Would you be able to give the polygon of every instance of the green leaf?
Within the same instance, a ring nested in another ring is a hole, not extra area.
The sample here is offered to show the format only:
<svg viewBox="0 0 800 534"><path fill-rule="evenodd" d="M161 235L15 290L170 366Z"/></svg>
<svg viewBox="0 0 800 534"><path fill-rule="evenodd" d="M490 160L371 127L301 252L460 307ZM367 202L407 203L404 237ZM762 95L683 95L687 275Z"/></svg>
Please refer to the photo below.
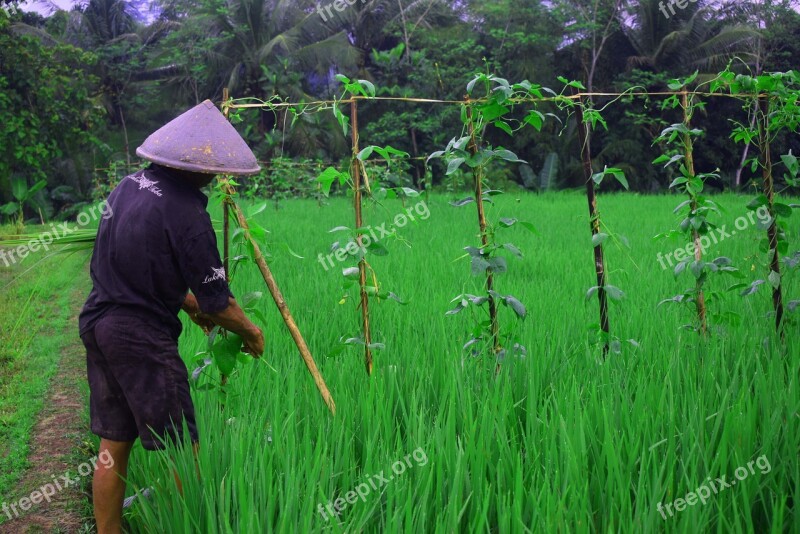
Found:
<svg viewBox="0 0 800 534"><path fill-rule="evenodd" d="M692 273L696 279L700 279L705 271L706 266L705 262L696 260L691 262L690 269Z"/></svg>
<svg viewBox="0 0 800 534"><path fill-rule="evenodd" d="M47 181L45 180L41 180L35 184L28 190L27 195L28 198L32 197L35 193L42 189L47 185Z"/></svg>
<svg viewBox="0 0 800 534"><path fill-rule="evenodd" d="M388 249L380 242L371 242L368 247L366 247L368 251L376 256L387 256L389 253Z"/></svg>
<svg viewBox="0 0 800 534"><path fill-rule="evenodd" d="M449 162L447 170L446 175L451 175L457 171L460 167L466 160L467 158L459 157L453 159Z"/></svg>
<svg viewBox="0 0 800 534"><path fill-rule="evenodd" d="M774 271L770 271L770 273L768 277L768 280L771 285L774 289L777 289L781 284L781 277L780 273Z"/></svg>
<svg viewBox="0 0 800 534"><path fill-rule="evenodd" d="M607 172L610 172L619 183L627 190L629 190L629 184L627 180L623 171L620 169L613 168L615 169L608 169Z"/></svg>
<svg viewBox="0 0 800 534"><path fill-rule="evenodd" d="M221 374L229 376L235 368L237 361L237 356L241 351L243 342L241 337L229 331L226 337L218 335L212 348L212 354L216 364Z"/></svg>
<svg viewBox="0 0 800 534"><path fill-rule="evenodd" d="M761 194L755 198L746 205L749 210L758 210L760 207L768 205L768 199L765 194Z"/></svg>
<svg viewBox="0 0 800 534"><path fill-rule="evenodd" d="M329 196L332 185L335 182L340 179L340 171L333 167L329 167L316 179L321 185L322 192L325 196Z"/></svg>
<svg viewBox="0 0 800 534"><path fill-rule="evenodd" d="M606 233L598 233L592 236L592 248L596 248L602 245L602 243L606 241L608 239L609 235Z"/></svg>
<svg viewBox="0 0 800 534"><path fill-rule="evenodd" d="M500 104L496 102L491 102L487 104L478 108L484 119L488 124L503 116L510 112L509 108Z"/></svg>
<svg viewBox="0 0 800 534"><path fill-rule="evenodd" d="M614 286L606 285L604 288L605 291L612 300L617 301L622 300L625 296L624 292L620 289Z"/></svg>
<svg viewBox="0 0 800 534"><path fill-rule="evenodd" d="M586 295L586 300L589 300L593 295L597 293L600 288L599 286L592 286L588 291Z"/></svg>
<svg viewBox="0 0 800 534"><path fill-rule="evenodd" d="M266 208L268 203L264 202L249 209L248 212L248 219L250 219L258 215L263 212Z"/></svg>
<svg viewBox="0 0 800 534"><path fill-rule="evenodd" d="M512 162L525 163L525 161L518 158L517 154L505 149L501 149L494 152L494 156L498 157L506 161Z"/></svg>
<svg viewBox="0 0 800 534"><path fill-rule="evenodd" d="M792 208L788 205L781 203L774 203L773 207L775 214L781 217L791 217L793 212Z"/></svg>
<svg viewBox="0 0 800 534"><path fill-rule="evenodd" d="M528 124L534 127L537 131L541 131L544 121L544 115L540 112L536 110L531 110L524 120L524 123Z"/></svg>
<svg viewBox="0 0 800 534"><path fill-rule="evenodd" d="M450 202L450 205L454 207L462 207L469 204L473 202L475 202L475 198L469 197L458 201Z"/></svg>
<svg viewBox="0 0 800 534"><path fill-rule="evenodd" d="M507 123L503 121L497 121L493 123L496 127L506 133L510 136L513 136L513 131L510 125Z"/></svg>
<svg viewBox="0 0 800 534"><path fill-rule="evenodd" d="M523 303L516 298L512 296L507 296L505 299L505 303L515 312L518 317L524 319L527 314L527 310Z"/></svg>
<svg viewBox="0 0 800 534"><path fill-rule="evenodd" d="M375 85L371 82L367 80L358 80L358 83L364 88L366 92L366 96L373 97L373 99L376 95L376 90Z"/></svg>
<svg viewBox="0 0 800 534"><path fill-rule="evenodd" d="M253 304L258 301L263 297L263 293L258 291L252 292L246 294L241 298L241 302L240 307L243 309L247 309Z"/></svg>
<svg viewBox="0 0 800 534"><path fill-rule="evenodd" d="M17 213L20 209L20 205L15 202L10 202L0 207L0 212L4 215L11 216Z"/></svg>
<svg viewBox="0 0 800 534"><path fill-rule="evenodd" d="M480 256L471 256L471 272L473 276L478 276L484 274L491 266L487 260Z"/></svg>
<svg viewBox="0 0 800 534"><path fill-rule="evenodd" d="M22 203L26 200L28 189L25 179L17 176L11 180L12 194L16 200Z"/></svg>
<svg viewBox="0 0 800 534"><path fill-rule="evenodd" d="M766 282L763 280L756 280L748 287L739 294L744 297L752 295L757 292L760 286Z"/></svg>
<svg viewBox="0 0 800 534"><path fill-rule="evenodd" d="M373 146L369 146L361 150L357 156L357 159L361 161L367 161L374 151L375 147Z"/></svg>
<svg viewBox="0 0 800 534"><path fill-rule="evenodd" d="M507 262L504 257L498 256L488 260L489 266L493 273L502 274L507 272Z"/></svg>
<svg viewBox="0 0 800 534"><path fill-rule="evenodd" d="M501 246L501 247L506 250L507 250L516 256L520 258L524 257L523 256L522 252L514 245L510 243L506 243Z"/></svg>
<svg viewBox="0 0 800 534"><path fill-rule="evenodd" d="M348 279L355 280L359 279L360 275L360 269L357 267L351 267L343 269L343 276Z"/></svg>

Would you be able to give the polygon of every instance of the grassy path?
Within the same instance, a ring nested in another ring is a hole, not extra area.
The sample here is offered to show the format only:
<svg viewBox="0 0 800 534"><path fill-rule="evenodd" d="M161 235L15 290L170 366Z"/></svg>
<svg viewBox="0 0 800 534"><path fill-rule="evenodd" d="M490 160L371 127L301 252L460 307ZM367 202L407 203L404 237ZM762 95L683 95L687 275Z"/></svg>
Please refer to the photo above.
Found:
<svg viewBox="0 0 800 534"><path fill-rule="evenodd" d="M77 475L77 469L92 456L93 444L87 441L87 419L84 351L77 333L77 314L88 291L85 253L68 257L60 256L47 259L31 269L32 262L0 271L0 284L3 288L0 307L0 443L0 533L43 532L78 532L86 514L83 490L88 479ZM54 491L48 502L28 503L22 499L43 500L35 492L49 484L64 482L62 476L70 476L70 487Z"/></svg>

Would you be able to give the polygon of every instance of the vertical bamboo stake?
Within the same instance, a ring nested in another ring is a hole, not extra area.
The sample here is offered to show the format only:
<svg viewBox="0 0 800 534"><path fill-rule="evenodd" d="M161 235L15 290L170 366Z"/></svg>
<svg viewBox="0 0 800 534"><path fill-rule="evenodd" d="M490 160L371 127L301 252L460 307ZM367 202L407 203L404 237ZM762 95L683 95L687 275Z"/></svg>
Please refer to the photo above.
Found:
<svg viewBox="0 0 800 534"><path fill-rule="evenodd" d="M707 313L704 293L702 289L702 281L697 279L695 289L695 298L697 314L700 325L700 332L704 337L707 333ZM693 145L690 133L683 133L683 139L685 154L685 163L690 177L695 177L695 170L693 156ZM684 89L681 95L684 114L684 124L688 131L691 127L692 112L690 112L688 91ZM695 261L702 262L702 248L698 231L692 228L692 237L694 245ZM697 210L697 201L693 194L691 205L692 214Z"/></svg>
<svg viewBox="0 0 800 534"><path fill-rule="evenodd" d="M301 355L324 401L333 416L336 412L336 407L333 399L303 337L267 264L258 244L252 236L246 218L237 204L233 203L231 207L244 233L245 237L253 246L256 263L268 288Z"/></svg>
<svg viewBox="0 0 800 534"><path fill-rule="evenodd" d="M358 159L359 149L359 135L357 102L354 98L351 102L352 144L352 153L351 174L354 184L354 200L357 234L357 243L360 249L362 248L362 238L361 229L363 225L362 202L362 162ZM368 376L372 374L373 366L373 359L370 346L372 342L369 317L369 298L366 290L367 274L366 258L362 257L359 262L360 304L365 347L365 365Z"/></svg>
<svg viewBox="0 0 800 534"><path fill-rule="evenodd" d="M230 235L230 218L229 197L226 192L223 202L223 237L224 241L223 246L223 265L228 283L231 281L229 267ZM229 100L229 90L227 87L223 89L223 104ZM223 107L224 115L227 119L229 115L229 108Z"/></svg>
<svg viewBox="0 0 800 534"><path fill-rule="evenodd" d="M223 178L223 181L225 193L223 201L223 267L225 274L227 283L230 284L231 280L229 264L230 238L230 216L229 212L230 194L234 193L228 182L227 178ZM229 91L227 87L223 89L223 104L227 102L229 98ZM224 374L221 377L221 383L223 387L228 384L228 376ZM227 120L229 115L229 109L225 105L222 112Z"/></svg>
<svg viewBox="0 0 800 534"><path fill-rule="evenodd" d="M577 109L578 137L581 148L581 156L586 185L591 231L593 237L600 233L601 228L597 205L597 201L593 178L593 172L591 156L591 148L589 132L583 112L584 100L580 97ZM606 274L602 244L598 244L593 251L598 294L600 319L600 326L606 337L603 348L603 356L607 357L609 350L609 340L610 326L608 310L608 297L605 290L606 282Z"/></svg>
<svg viewBox="0 0 800 534"><path fill-rule="evenodd" d="M482 247L484 250L489 244L489 240L487 230L487 222L485 214L485 208L483 200L483 181L482 166L474 168L474 190ZM494 283L493 273L491 269L486 269L486 288L488 297L488 301L493 349L494 353L498 354L501 349L499 337L499 324L497 310L497 304L492 294ZM470 143L468 149L474 157L478 152L479 148L473 122L473 111L468 97L466 104L469 124Z"/></svg>
<svg viewBox="0 0 800 534"><path fill-rule="evenodd" d="M773 305L775 312L775 328L783 338L782 321L784 314L780 273L780 258L778 248L778 233L776 216L774 208L774 186L769 135L769 114L770 104L768 95L759 98L759 141L762 157L763 183L763 190L768 202L768 209L772 220L768 230L769 249L771 253L770 270L778 275L777 287L773 287Z"/></svg>

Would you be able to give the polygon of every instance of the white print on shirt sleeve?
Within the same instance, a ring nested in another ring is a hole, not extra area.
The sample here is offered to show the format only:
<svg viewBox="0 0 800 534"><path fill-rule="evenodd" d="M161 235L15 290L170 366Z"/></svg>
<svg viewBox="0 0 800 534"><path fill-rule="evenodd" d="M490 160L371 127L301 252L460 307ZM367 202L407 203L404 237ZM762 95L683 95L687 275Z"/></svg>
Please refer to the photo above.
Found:
<svg viewBox="0 0 800 534"><path fill-rule="evenodd" d="M226 280L226 273L224 267L216 268L212 267L213 275L207 276L203 282L203 284L207 284L219 280Z"/></svg>
<svg viewBox="0 0 800 534"><path fill-rule="evenodd" d="M162 196L162 191L154 185L160 182L150 180L142 175L143 176L131 176L130 179L139 184L139 190L145 189L157 196L160 197Z"/></svg>

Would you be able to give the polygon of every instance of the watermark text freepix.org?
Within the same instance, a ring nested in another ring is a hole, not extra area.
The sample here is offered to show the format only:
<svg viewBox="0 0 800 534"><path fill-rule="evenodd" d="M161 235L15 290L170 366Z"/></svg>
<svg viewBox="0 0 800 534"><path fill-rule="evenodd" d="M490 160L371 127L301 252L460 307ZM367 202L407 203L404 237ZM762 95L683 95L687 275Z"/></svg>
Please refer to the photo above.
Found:
<svg viewBox="0 0 800 534"><path fill-rule="evenodd" d="M703 255L712 245L716 245L728 238L735 236L738 232L743 231L756 223L756 218L763 223L769 222L771 218L767 207L761 206L755 211L748 212L747 216L742 216L736 219L734 224L735 230L728 231L727 225L712 229L708 234L700 236L699 240L700 250ZM695 242L690 242L684 247L678 248L664 256L659 252L657 255L657 260L663 270L674 267L673 258L678 263L694 258L695 254Z"/></svg>
<svg viewBox="0 0 800 534"><path fill-rule="evenodd" d="M687 8L690 3L697 3L697 0L666 0L666 6L663 0L659 2L659 9L665 18L669 19L671 15L675 16L676 12L676 7L682 10ZM667 13L667 9L669 9L670 14Z"/></svg>
<svg viewBox="0 0 800 534"><path fill-rule="evenodd" d="M318 504L318 511L326 522L330 520L330 517L337 516L350 505L356 504L359 499L364 503L371 492L389 484L395 477L403 475L407 469L413 468L412 459L416 462L416 466L422 467L428 464L428 456L420 446L402 459L395 461L391 467L392 474L386 476L383 469L379 474L367 476L367 481L357 485L354 489L344 494L344 498L340 497L328 502L325 506Z"/></svg>
<svg viewBox="0 0 800 534"><path fill-rule="evenodd" d="M317 12L323 20L323 22L328 22L328 20L334 18L332 11L333 9L340 13L345 11L349 7L351 7L360 1L363 5L368 0L336 0L324 6L320 6L317 8Z"/></svg>
<svg viewBox="0 0 800 534"><path fill-rule="evenodd" d="M78 214L75 224L67 222L57 224L51 222L49 230L42 233L27 243L7 250L0 248L0 262L8 267L24 259L31 253L35 253L42 249L48 252L50 246L57 239L63 238L79 229L88 225L99 218L108 219L113 216L113 211L106 201ZM2 246L2 241L0 241L0 247Z"/></svg>
<svg viewBox="0 0 800 534"><path fill-rule="evenodd" d="M369 233L362 233L360 245L354 238L343 246L338 246L335 251L325 256L320 252L317 260L326 271L335 266L334 259L339 262L344 262L348 257L360 253L365 254L368 247L374 243L378 243L385 238L394 235L394 230L405 227L410 222L416 221L415 213L420 220L426 221L430 216L430 211L426 201L422 201L406 209L404 213L397 214L393 220L393 224L387 223L369 229Z"/></svg>
<svg viewBox="0 0 800 534"><path fill-rule="evenodd" d="M77 476L72 476L70 472L60 476L52 475L52 482L43 485L38 489L33 491L28 497L24 497L13 503L3 502L0 508L9 520L20 517L21 513L28 511L34 506L45 501L49 503L56 493L79 484L82 477L86 477L92 474L97 468L98 464L107 469L111 469L115 462L108 451L104 450L99 455L80 465L77 470Z"/></svg>
<svg viewBox="0 0 800 534"><path fill-rule="evenodd" d="M765 454L755 459L748 462L746 466L739 466L734 472L735 479L728 482L726 474L712 481L712 477L708 477L707 481L698 487L695 491L687 493L683 498L679 498L664 505L660 501L657 505L657 510L665 521L668 513L670 518L674 517L675 513L685 510L687 506L694 506L699 500L704 506L712 495L716 495L725 489L729 488L736 485L737 481L742 481L756 473L754 465L759 468L761 475L771 472L771 465ZM672 509L674 506L675 512Z"/></svg>

